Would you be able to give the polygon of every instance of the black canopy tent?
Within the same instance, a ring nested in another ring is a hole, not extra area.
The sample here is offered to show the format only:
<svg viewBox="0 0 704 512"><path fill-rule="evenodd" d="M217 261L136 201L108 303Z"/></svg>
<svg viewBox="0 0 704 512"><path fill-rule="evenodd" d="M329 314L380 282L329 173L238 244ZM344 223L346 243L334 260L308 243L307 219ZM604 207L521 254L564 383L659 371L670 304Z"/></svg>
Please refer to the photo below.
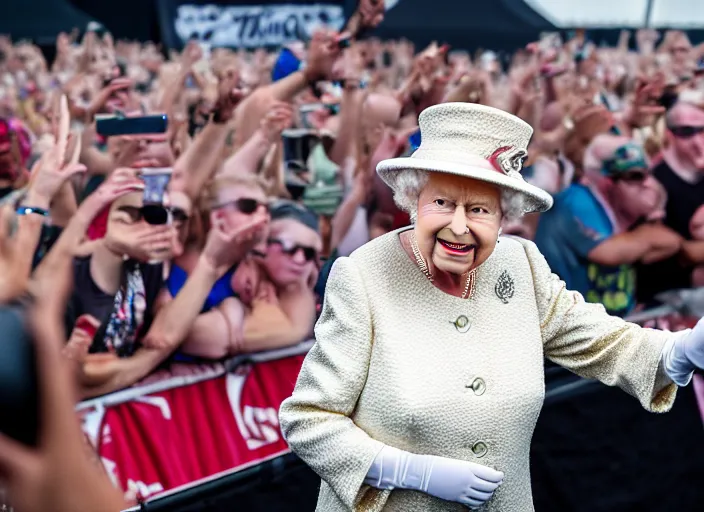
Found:
<svg viewBox="0 0 704 512"><path fill-rule="evenodd" d="M483 48L499 51L512 51L536 39L541 32L556 31L556 27L520 0L494 0L490 2L479 0L465 0L461 2L454 0L401 0L388 11L384 21L374 34L384 38L406 38L421 48L433 41L447 43L459 49L473 50Z"/></svg>
<svg viewBox="0 0 704 512"><path fill-rule="evenodd" d="M0 19L0 33L10 35L13 40L28 39L41 46L50 47L54 45L58 34L63 31L68 32L75 28L84 29L93 19L67 1L63 0L18 0L13 2L4 2L2 15Z"/></svg>

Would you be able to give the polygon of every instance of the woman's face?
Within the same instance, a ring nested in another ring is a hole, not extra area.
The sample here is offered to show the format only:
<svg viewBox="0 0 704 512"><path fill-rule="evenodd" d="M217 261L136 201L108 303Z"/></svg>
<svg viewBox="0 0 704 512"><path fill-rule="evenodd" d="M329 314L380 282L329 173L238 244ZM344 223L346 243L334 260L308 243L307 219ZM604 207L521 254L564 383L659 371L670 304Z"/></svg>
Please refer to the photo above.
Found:
<svg viewBox="0 0 704 512"><path fill-rule="evenodd" d="M263 190L259 187L242 184L225 186L219 190L215 201L216 205L213 210L224 222L227 230L235 230L258 220L268 220L267 198ZM263 242L268 230L263 229L258 237L259 242Z"/></svg>
<svg viewBox="0 0 704 512"><path fill-rule="evenodd" d="M425 257L429 256L434 268L440 271L455 274L463 274L480 265L490 256L495 247L502 218L500 192L497 187L483 182L443 173L430 173L430 177L419 198L417 219L415 230L420 250Z"/></svg>
<svg viewBox="0 0 704 512"><path fill-rule="evenodd" d="M267 273L277 287L285 287L305 279L314 269L318 263L318 258L322 248L322 241L318 233L307 226L293 219L281 219L271 223L271 233L269 237L265 263Z"/></svg>

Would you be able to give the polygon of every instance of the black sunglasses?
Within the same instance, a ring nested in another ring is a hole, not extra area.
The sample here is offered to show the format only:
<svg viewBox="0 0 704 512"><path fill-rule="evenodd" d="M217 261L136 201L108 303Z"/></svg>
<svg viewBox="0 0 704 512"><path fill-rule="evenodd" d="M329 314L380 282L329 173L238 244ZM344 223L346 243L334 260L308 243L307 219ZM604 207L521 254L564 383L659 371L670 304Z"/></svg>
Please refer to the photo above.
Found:
<svg viewBox="0 0 704 512"><path fill-rule="evenodd" d="M698 134L704 133L704 126L669 126L668 128L675 137L680 138L687 139L692 137Z"/></svg>
<svg viewBox="0 0 704 512"><path fill-rule="evenodd" d="M628 171L612 176L611 179L615 182L623 181L629 183L643 183L647 179L649 175L647 172L635 171Z"/></svg>
<svg viewBox="0 0 704 512"><path fill-rule="evenodd" d="M302 251L304 258L307 262L313 261L317 261L318 257L318 253L315 248L294 243L289 241L271 238L266 242L270 245L275 244L281 246L282 252L290 256L294 256L298 251Z"/></svg>
<svg viewBox="0 0 704 512"><path fill-rule="evenodd" d="M231 207L244 214L250 215L256 212L261 207L265 208L268 212L269 206L267 203L251 198L238 198L240 199L219 204L215 208L215 209L227 207Z"/></svg>

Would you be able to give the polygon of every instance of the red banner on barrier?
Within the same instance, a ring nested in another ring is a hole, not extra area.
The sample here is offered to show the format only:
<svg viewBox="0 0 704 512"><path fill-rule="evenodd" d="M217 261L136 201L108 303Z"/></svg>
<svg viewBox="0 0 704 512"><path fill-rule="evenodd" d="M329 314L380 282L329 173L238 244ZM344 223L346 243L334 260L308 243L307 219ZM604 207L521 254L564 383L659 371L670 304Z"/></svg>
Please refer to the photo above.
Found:
<svg viewBox="0 0 704 512"><path fill-rule="evenodd" d="M289 452L279 430L278 410L282 401L291 394L303 360L303 354L280 359L241 365L229 373L172 389L136 396L122 403L104 406L97 402L82 411L84 430L94 445L114 483L125 491L127 500L143 498L219 473Z"/></svg>

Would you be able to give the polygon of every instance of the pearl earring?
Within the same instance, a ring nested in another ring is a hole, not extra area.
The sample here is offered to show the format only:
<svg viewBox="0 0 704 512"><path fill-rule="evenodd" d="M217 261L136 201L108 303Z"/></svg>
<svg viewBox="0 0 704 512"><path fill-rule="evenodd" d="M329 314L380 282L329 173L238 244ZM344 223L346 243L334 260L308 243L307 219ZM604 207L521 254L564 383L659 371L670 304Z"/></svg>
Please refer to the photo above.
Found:
<svg viewBox="0 0 704 512"><path fill-rule="evenodd" d="M465 232L465 234L469 234L470 230L468 227L466 227Z"/></svg>

